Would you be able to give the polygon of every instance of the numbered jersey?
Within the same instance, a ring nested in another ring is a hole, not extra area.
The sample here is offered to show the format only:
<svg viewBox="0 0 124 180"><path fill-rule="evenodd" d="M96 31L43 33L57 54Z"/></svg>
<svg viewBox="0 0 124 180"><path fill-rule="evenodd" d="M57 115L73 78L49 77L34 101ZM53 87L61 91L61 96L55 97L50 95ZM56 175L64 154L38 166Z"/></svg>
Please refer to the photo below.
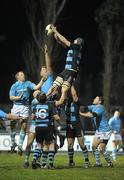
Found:
<svg viewBox="0 0 124 180"><path fill-rule="evenodd" d="M52 118L54 114L55 116L56 112L56 108L51 104L45 103L47 104L40 104L36 105L36 107L34 109L35 121L35 125L41 127L49 127L53 125L53 121Z"/></svg>

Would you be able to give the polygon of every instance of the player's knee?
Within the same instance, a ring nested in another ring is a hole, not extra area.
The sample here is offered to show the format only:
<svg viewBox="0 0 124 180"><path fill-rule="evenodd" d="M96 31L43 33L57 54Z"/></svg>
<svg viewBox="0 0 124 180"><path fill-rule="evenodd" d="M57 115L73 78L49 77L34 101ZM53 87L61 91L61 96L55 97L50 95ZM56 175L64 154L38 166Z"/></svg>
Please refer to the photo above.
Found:
<svg viewBox="0 0 124 180"><path fill-rule="evenodd" d="M106 149L102 146L99 146L98 148L99 152L103 154L105 150Z"/></svg>
<svg viewBox="0 0 124 180"><path fill-rule="evenodd" d="M92 145L92 149L94 152L97 148L95 145Z"/></svg>
<svg viewBox="0 0 124 180"><path fill-rule="evenodd" d="M53 86L61 87L63 83L63 78L61 77L57 77L55 81L53 82Z"/></svg>

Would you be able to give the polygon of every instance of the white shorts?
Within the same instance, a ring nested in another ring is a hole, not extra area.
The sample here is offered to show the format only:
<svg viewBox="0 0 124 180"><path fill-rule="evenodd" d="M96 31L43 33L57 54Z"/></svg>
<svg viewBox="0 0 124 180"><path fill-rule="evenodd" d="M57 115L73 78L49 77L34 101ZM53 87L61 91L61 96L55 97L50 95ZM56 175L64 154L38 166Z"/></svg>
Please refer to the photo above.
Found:
<svg viewBox="0 0 124 180"><path fill-rule="evenodd" d="M35 125L30 125L29 130L29 132L34 133L35 133Z"/></svg>
<svg viewBox="0 0 124 180"><path fill-rule="evenodd" d="M105 132L100 132L96 131L95 136L97 138L101 140L109 140L112 132L111 131Z"/></svg>
<svg viewBox="0 0 124 180"><path fill-rule="evenodd" d="M112 133L110 139L112 141L122 141L122 139L121 134L117 133L116 135L116 133Z"/></svg>
<svg viewBox="0 0 124 180"><path fill-rule="evenodd" d="M11 108L11 112L13 115L20 116L25 118L29 117L29 106L25 105L18 105L14 104L12 110Z"/></svg>

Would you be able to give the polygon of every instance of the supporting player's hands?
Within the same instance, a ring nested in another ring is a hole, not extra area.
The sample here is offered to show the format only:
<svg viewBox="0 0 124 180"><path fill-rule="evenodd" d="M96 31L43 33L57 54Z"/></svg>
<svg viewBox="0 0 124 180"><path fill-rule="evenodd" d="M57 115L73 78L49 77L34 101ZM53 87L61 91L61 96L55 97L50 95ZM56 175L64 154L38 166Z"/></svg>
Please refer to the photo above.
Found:
<svg viewBox="0 0 124 180"><path fill-rule="evenodd" d="M21 118L20 116L16 116L11 114L12 113L8 113L7 115L7 119L11 121L18 120L22 119Z"/></svg>
<svg viewBox="0 0 124 180"><path fill-rule="evenodd" d="M42 76L42 80L45 82L46 81L48 77L47 73L46 73Z"/></svg>
<svg viewBox="0 0 124 180"><path fill-rule="evenodd" d="M40 90L36 90L35 92L34 90L33 97L36 98L39 93L40 95Z"/></svg>

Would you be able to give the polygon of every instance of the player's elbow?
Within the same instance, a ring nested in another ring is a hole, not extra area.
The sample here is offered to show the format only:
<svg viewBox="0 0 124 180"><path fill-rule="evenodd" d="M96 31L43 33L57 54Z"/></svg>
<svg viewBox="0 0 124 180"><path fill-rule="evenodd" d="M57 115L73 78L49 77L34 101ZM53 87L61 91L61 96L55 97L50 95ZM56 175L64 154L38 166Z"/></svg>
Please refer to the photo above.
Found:
<svg viewBox="0 0 124 180"><path fill-rule="evenodd" d="M8 98L12 101L15 99L13 98L15 97L11 96Z"/></svg>

